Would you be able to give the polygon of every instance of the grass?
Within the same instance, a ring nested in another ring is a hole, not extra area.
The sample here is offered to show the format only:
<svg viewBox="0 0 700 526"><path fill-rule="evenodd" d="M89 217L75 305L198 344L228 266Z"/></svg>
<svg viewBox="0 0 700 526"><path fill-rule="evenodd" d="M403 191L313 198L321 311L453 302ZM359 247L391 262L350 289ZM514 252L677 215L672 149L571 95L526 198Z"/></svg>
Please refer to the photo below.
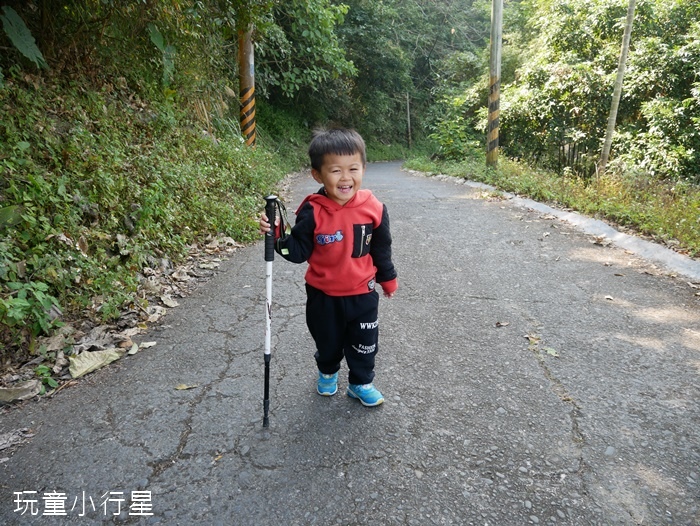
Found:
<svg viewBox="0 0 700 526"><path fill-rule="evenodd" d="M503 158L499 159L497 170L485 166L485 157L479 152L471 152L470 156L461 162L433 160L425 156L411 159L406 164L407 168L432 174L440 173L490 184L501 190L524 196L559 207L570 208L591 216L624 226L650 237L692 257L700 257L700 188L691 184L652 180L643 175L610 173L604 176L585 180L572 174L562 175L537 169Z"/></svg>

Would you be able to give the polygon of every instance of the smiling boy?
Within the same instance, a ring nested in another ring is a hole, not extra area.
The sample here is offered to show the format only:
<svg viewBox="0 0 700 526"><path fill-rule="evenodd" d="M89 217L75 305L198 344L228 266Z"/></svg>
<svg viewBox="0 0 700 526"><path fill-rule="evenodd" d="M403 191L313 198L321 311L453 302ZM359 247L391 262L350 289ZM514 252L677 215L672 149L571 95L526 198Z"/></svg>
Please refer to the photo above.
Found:
<svg viewBox="0 0 700 526"><path fill-rule="evenodd" d="M375 289L378 282L387 298L391 298L398 287L397 275L391 257L391 237L387 209L370 191L361 188L366 166L365 144L361 136L353 130L337 128L316 131L309 147L312 177L323 186L318 192L306 197L296 212L297 220L290 234L276 238L276 251L293 263L309 262L305 277L307 295L306 314L307 325L316 345L315 357L318 368L317 392L325 397L337 393L338 372L344 356L349 370L347 395L358 400L365 406L378 406L385 400L373 384L375 359L378 349L378 294ZM260 221L261 233L269 232L270 226L264 214Z"/></svg>

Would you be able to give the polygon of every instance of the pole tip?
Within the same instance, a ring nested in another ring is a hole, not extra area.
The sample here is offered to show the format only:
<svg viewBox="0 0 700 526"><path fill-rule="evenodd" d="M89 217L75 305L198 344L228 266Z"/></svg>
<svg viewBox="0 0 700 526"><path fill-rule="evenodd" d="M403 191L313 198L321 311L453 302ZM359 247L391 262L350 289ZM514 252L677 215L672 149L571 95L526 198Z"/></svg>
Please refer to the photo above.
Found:
<svg viewBox="0 0 700 526"><path fill-rule="evenodd" d="M269 417L264 417L263 422L263 426L264 428L268 428L269 426Z"/></svg>
<svg viewBox="0 0 700 526"><path fill-rule="evenodd" d="M264 199L267 201L274 201L278 199L278 198L276 195L272 194L267 196Z"/></svg>

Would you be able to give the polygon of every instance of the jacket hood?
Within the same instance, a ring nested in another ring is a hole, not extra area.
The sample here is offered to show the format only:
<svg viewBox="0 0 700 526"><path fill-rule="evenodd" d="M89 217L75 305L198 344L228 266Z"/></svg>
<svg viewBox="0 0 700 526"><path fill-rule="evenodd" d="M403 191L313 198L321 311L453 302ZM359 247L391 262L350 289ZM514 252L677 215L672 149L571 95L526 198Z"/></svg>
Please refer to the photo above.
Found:
<svg viewBox="0 0 700 526"><path fill-rule="evenodd" d="M360 189L351 200L344 205L339 204L327 197L325 190L323 186L319 191L306 197L299 206L296 213L308 202L317 203L329 212L338 211L344 208L353 208L361 206L372 196L372 192L367 189Z"/></svg>

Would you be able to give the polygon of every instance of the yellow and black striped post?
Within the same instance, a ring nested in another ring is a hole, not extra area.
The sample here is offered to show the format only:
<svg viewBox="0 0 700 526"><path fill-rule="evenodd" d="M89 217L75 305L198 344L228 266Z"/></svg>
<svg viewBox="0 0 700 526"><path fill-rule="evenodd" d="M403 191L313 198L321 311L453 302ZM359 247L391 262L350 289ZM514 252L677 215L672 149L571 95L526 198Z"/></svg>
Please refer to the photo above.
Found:
<svg viewBox="0 0 700 526"><path fill-rule="evenodd" d="M241 101L240 120L241 132L247 145L251 146L255 145L256 139L255 103L255 91L254 86L252 86L241 92Z"/></svg>
<svg viewBox="0 0 700 526"><path fill-rule="evenodd" d="M245 30L239 30L238 46L239 54L239 78L240 100L240 125L242 135L247 145L254 146L256 141L255 98L254 65L254 54L252 40L252 25Z"/></svg>
<svg viewBox="0 0 700 526"><path fill-rule="evenodd" d="M499 143L499 122L500 100L500 79L491 76L490 83L488 106L488 120L487 143L487 164L494 167L497 163Z"/></svg>

